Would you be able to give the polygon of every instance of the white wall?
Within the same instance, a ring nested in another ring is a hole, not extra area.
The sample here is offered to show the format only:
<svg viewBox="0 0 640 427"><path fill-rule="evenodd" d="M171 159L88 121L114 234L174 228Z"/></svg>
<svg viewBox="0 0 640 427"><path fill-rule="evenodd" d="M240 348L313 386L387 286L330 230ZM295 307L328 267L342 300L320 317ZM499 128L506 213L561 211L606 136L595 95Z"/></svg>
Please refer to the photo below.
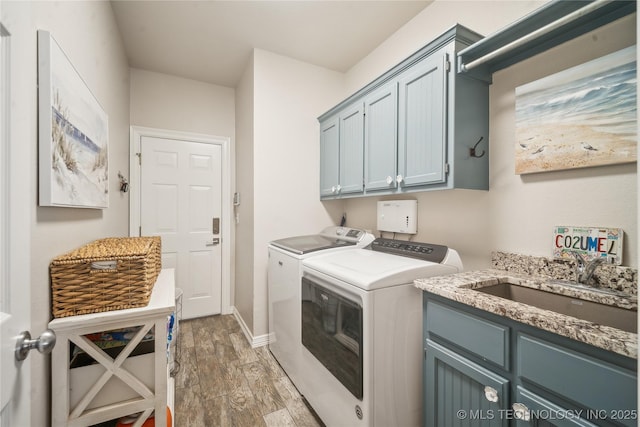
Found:
<svg viewBox="0 0 640 427"><path fill-rule="evenodd" d="M516 87L545 76L580 64L634 44L636 40L636 16L630 16L619 21L495 74L491 91L492 125L490 137L492 152L491 185L499 190L490 192L490 204L492 208L491 234L493 248L507 251L549 256L551 252L551 233L554 225L579 225L623 228L625 232L623 264L637 267L638 252L637 231L637 163L517 176L513 174L514 166L513 136L515 132L515 101L514 92ZM523 217L527 222L519 221Z"/></svg>
<svg viewBox="0 0 640 427"><path fill-rule="evenodd" d="M253 148L254 134L254 77L253 54L236 89L236 169L237 173L236 190L240 194L241 202L235 209L237 221L236 230L235 300L234 305L247 327L253 331L254 307L254 210L254 152Z"/></svg>
<svg viewBox="0 0 640 427"><path fill-rule="evenodd" d="M230 137L233 145L235 137L235 89L139 69L130 69L131 83L130 106L131 125L135 125L163 129L175 130L219 136Z"/></svg>
<svg viewBox="0 0 640 427"><path fill-rule="evenodd" d="M128 199L118 192L117 171L128 171L129 107L129 71L122 44L109 2L3 2L3 22L12 32L14 71L12 86L15 102L12 106L12 126L21 134L10 143L18 150L28 147L29 164L23 165L28 173L30 191L29 204L22 213L30 220L30 283L23 284L31 287L32 304L31 308L32 334L36 336L45 330L50 319L50 289L48 265L52 258L96 238L107 236L123 236L127 234L128 214ZM36 35L39 28L51 33L108 115L109 121L109 163L110 193L109 208L105 210L37 207L37 42ZM46 357L35 354L27 359L33 373L28 391L31 404L31 426L45 426L50 424L49 367Z"/></svg>
<svg viewBox="0 0 640 427"><path fill-rule="evenodd" d="M235 187L236 125L235 120L236 110L235 89L145 70L131 68L130 73L131 84L130 97L130 119L131 125L225 137L229 137L231 142L230 147L231 168L229 173L232 192ZM235 281L235 227L231 227L230 268L231 295L233 295L233 285ZM231 217L227 221L234 221Z"/></svg>
<svg viewBox="0 0 640 427"><path fill-rule="evenodd" d="M519 176L515 175L513 139L515 130L514 91L517 86L563 69L571 67L634 43L636 39L635 15L497 73L490 90L490 188L488 192L459 190L415 193L407 197L419 200L419 232L414 240L446 244L459 250L466 269L489 267L491 250L501 250L525 254L550 256L553 225L620 227L626 231L624 264L636 267L638 255L637 244L637 189L636 164L622 165ZM456 22L482 33L491 33L539 6L541 2L507 2L503 1L463 2L436 1L377 49L348 73L349 92L353 92L400 60L394 52L411 53ZM347 200L345 208L352 225L375 229L375 203L379 197Z"/></svg>
<svg viewBox="0 0 640 427"><path fill-rule="evenodd" d="M348 71L346 75L346 86L347 94L353 93L434 39L457 23L461 24L485 36L490 34L508 25L546 3L544 0L520 0L516 1L506 0L436 0L386 40L366 57Z"/></svg>
<svg viewBox="0 0 640 427"><path fill-rule="evenodd" d="M267 304L267 246L269 241L290 236L316 233L323 227L337 223L342 213L341 202L322 204L318 199L319 179L319 149L318 142L319 126L316 118L330 107L342 89L342 74L262 50L255 49L253 61L254 84L253 113L253 186L254 190L253 281L253 336L260 336L268 333ZM239 227L243 227L243 220L241 215ZM243 159L238 158L239 168Z"/></svg>

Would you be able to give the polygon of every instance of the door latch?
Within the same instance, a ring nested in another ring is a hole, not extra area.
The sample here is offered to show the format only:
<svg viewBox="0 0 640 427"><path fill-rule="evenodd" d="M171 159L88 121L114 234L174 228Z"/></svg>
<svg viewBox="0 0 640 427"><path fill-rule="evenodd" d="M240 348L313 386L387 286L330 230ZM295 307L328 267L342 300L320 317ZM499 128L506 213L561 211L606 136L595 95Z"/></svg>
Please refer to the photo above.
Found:
<svg viewBox="0 0 640 427"><path fill-rule="evenodd" d="M212 241L207 243L206 246L214 246L219 244L220 242L220 238L213 238Z"/></svg>

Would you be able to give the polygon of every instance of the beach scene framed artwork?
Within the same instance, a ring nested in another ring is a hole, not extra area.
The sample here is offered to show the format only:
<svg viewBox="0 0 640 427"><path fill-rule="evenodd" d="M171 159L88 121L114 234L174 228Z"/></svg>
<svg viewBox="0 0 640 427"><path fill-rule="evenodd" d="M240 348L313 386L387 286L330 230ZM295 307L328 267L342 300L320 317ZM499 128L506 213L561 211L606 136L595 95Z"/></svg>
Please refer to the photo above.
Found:
<svg viewBox="0 0 640 427"><path fill-rule="evenodd" d="M515 174L522 174L637 162L637 116L636 47L632 46L516 88Z"/></svg>
<svg viewBox="0 0 640 427"><path fill-rule="evenodd" d="M39 206L75 207L104 209L108 207L108 119L107 115L61 48L48 31L38 31L38 93L39 131Z"/></svg>

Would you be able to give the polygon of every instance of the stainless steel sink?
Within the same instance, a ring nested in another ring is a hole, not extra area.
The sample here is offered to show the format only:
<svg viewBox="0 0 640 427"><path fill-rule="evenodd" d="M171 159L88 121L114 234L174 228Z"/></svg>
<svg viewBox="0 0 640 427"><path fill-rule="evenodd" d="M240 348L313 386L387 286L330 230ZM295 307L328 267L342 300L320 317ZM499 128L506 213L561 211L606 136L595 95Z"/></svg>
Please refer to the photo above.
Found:
<svg viewBox="0 0 640 427"><path fill-rule="evenodd" d="M511 283L501 283L499 284L473 289L476 291L544 309L600 324L609 326L629 332L637 333L637 311L589 301L536 289L526 287Z"/></svg>

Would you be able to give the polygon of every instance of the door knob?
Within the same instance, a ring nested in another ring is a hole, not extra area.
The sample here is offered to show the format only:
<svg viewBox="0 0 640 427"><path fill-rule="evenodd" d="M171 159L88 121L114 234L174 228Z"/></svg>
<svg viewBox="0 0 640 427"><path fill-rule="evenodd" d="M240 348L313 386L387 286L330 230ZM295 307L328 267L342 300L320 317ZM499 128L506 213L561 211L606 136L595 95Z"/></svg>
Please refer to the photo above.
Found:
<svg viewBox="0 0 640 427"><path fill-rule="evenodd" d="M43 354L47 354L51 352L56 343L56 336L53 330L47 329L37 338L32 340L29 332L25 331L21 332L18 337L15 349L15 354L16 360L21 361L26 359L31 349L36 349Z"/></svg>
<svg viewBox="0 0 640 427"><path fill-rule="evenodd" d="M498 395L498 391L492 387L488 386L484 387L485 398L490 402L498 402L499 398Z"/></svg>
<svg viewBox="0 0 640 427"><path fill-rule="evenodd" d="M517 419L525 421L530 421L531 417L530 412L527 406L521 403L515 403L511 406L514 412L514 417Z"/></svg>

